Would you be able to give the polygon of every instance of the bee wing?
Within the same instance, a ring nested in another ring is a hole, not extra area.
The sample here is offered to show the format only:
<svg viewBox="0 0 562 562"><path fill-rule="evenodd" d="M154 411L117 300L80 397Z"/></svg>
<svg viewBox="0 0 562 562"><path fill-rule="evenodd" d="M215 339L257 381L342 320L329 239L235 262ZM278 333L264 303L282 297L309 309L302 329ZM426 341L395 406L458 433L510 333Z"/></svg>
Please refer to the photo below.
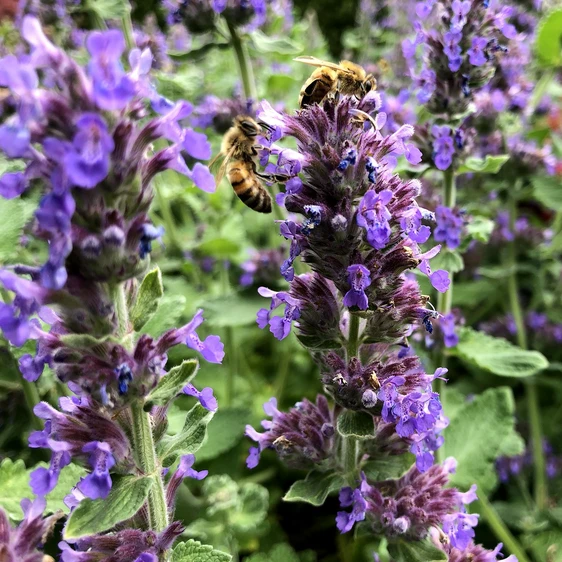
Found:
<svg viewBox="0 0 562 562"><path fill-rule="evenodd" d="M224 177L228 163L231 159L234 152L234 147L226 154L221 152L214 157L209 164L209 167L211 171L217 170L215 176L216 184L219 185Z"/></svg>
<svg viewBox="0 0 562 562"><path fill-rule="evenodd" d="M313 66L320 67L324 66L332 69L337 70L348 73L350 72L350 70L337 64L327 61L322 60L312 56L301 56L293 59L294 61L301 62Z"/></svg>

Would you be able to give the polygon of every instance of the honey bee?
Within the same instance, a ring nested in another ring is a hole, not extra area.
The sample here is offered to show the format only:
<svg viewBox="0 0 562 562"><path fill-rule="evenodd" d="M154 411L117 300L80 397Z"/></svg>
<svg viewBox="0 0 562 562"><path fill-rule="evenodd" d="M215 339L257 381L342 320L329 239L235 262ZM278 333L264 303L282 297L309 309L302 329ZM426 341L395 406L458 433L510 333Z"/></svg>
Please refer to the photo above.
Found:
<svg viewBox="0 0 562 562"><path fill-rule="evenodd" d="M381 385L379 380L375 372L373 371L370 375L368 379L368 382L373 389L377 390L381 388Z"/></svg>
<svg viewBox="0 0 562 562"><path fill-rule="evenodd" d="M258 149L255 139L265 125L258 124L251 116L239 116L235 118L233 126L227 131L223 139L219 156L225 157L216 178L218 184L226 174L238 198L246 205L257 212L268 213L272 212L272 202L271 197L260 178L271 179L267 176L262 175L257 172L255 160Z"/></svg>
<svg viewBox="0 0 562 562"><path fill-rule="evenodd" d="M337 92L347 95L353 95L359 98L363 97L372 90L376 89L376 79L372 74L368 74L361 66L347 60L343 60L338 64L327 62L311 56L302 56L294 59L295 61L318 67L302 87L299 97L299 106L303 108L314 103L319 103L330 93Z"/></svg>

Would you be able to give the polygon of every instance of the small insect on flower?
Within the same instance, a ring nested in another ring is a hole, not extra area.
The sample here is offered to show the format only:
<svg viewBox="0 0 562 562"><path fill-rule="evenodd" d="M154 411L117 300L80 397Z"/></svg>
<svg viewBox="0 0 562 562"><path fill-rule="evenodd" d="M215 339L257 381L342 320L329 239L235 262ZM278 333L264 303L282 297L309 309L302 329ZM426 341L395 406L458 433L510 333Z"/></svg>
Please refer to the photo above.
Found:
<svg viewBox="0 0 562 562"><path fill-rule="evenodd" d="M351 95L361 99L372 90L376 89L377 83L375 78L371 73L367 74L363 67L348 60L342 60L338 65L312 56L302 56L294 59L295 61L318 67L304 84L299 94L299 107L303 108L314 103L320 103L328 94L337 92L346 95Z"/></svg>
<svg viewBox="0 0 562 562"><path fill-rule="evenodd" d="M249 116L239 116L234 121L234 125L228 130L223 139L220 153L211 163L211 167L220 157L224 157L216 179L218 185L224 176L225 172L236 194L243 203L255 211L263 213L270 213L272 209L271 197L260 178L268 180L274 179L273 177L259 174L256 167L256 162L259 146L256 142L256 137L262 130L262 126Z"/></svg>

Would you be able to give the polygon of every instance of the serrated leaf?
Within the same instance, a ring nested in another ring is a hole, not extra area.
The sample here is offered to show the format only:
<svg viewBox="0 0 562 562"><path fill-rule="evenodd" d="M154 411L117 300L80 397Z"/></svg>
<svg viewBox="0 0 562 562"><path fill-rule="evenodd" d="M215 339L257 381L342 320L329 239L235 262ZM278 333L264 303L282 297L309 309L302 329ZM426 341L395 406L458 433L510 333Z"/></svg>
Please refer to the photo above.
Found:
<svg viewBox="0 0 562 562"><path fill-rule="evenodd" d="M277 54L290 55L302 53L302 47L286 37L279 36L277 37L271 37L258 30L254 30L250 35L253 45L258 52L264 54L276 53Z"/></svg>
<svg viewBox="0 0 562 562"><path fill-rule="evenodd" d="M545 64L551 66L560 66L562 63L562 10L558 9L547 14L542 18L537 27L537 33L535 46L539 59Z"/></svg>
<svg viewBox="0 0 562 562"><path fill-rule="evenodd" d="M146 501L149 492L154 482L153 477L147 476L140 477L131 475L115 477L111 491L105 499L83 499L70 515L63 533L64 539L75 539L109 530L119 523L134 516Z"/></svg>
<svg viewBox="0 0 562 562"><path fill-rule="evenodd" d="M470 222L465 227L466 232L469 237L483 243L487 243L495 227L495 222L488 218L481 216L474 216Z"/></svg>
<svg viewBox="0 0 562 562"><path fill-rule="evenodd" d="M459 344L449 352L465 361L475 365L484 370L499 376L521 378L531 376L548 367L548 361L540 352L525 350L502 338L497 338L470 328L462 328L459 332Z"/></svg>
<svg viewBox="0 0 562 562"><path fill-rule="evenodd" d="M374 460L370 460L363 465L363 470L370 481L379 481L398 478L406 472L415 463L415 457L409 453L398 455L374 457Z"/></svg>
<svg viewBox="0 0 562 562"><path fill-rule="evenodd" d="M394 562L436 562L447 561L447 556L445 552L433 545L429 540L410 542L400 540L388 544L388 550Z"/></svg>
<svg viewBox="0 0 562 562"><path fill-rule="evenodd" d="M231 449L240 441L244 434L245 425L249 422L251 414L250 410L242 408L221 408L217 412L207 427L207 438L197 453L197 460L200 461L213 459Z"/></svg>
<svg viewBox="0 0 562 562"><path fill-rule="evenodd" d="M160 269L157 267L146 274L138 290L137 297L131 311L130 318L133 324L134 330L138 332L154 314L159 306L159 302L163 295L163 290L162 275Z"/></svg>
<svg viewBox="0 0 562 562"><path fill-rule="evenodd" d="M497 474L495 468L495 459L503 454L506 441L514 441L518 438L515 431L514 404L511 388L501 387L487 390L470 402L466 402L462 407L458 408L454 417L444 432L443 458L454 457L458 463L456 472L450 478L451 484L466 491L474 482L483 493L490 493L497 484Z"/></svg>
<svg viewBox="0 0 562 562"><path fill-rule="evenodd" d="M560 176L536 176L530 178L534 189L534 196L543 204L547 207L556 211L562 211L562 182Z"/></svg>
<svg viewBox="0 0 562 562"><path fill-rule="evenodd" d="M199 402L188 412L185 421L182 431L173 437L164 437L158 445L158 453L162 460L165 466L170 466L176 459L179 455L191 454L195 453L201 446L205 438L207 425L213 417L214 413L205 409Z"/></svg>
<svg viewBox="0 0 562 562"><path fill-rule="evenodd" d="M2 461L0 468L0 505L13 520L22 520L22 514L20 503L23 498L33 499L33 494L29 484L30 473L38 467L48 467L48 463L40 463L31 469L26 469L24 462L20 459L13 462L7 458ZM46 497L46 513L51 513L60 509L66 512L70 511L62 501L69 492L86 473L85 469L75 464L71 464L62 469L57 485Z"/></svg>
<svg viewBox="0 0 562 562"><path fill-rule="evenodd" d="M0 262L5 262L15 255L20 245L19 241L27 219L24 209L20 199L15 199L7 200L0 197Z"/></svg>
<svg viewBox="0 0 562 562"><path fill-rule="evenodd" d="M113 0L88 0L86 3L86 8L91 11L95 12L99 17L105 20L118 20L124 17L127 11L130 10L129 5L125 2L116 2Z"/></svg>
<svg viewBox="0 0 562 562"><path fill-rule="evenodd" d="M153 337L157 337L167 330L177 326L179 320L184 312L186 304L186 298L182 295L165 296L161 299L159 307L148 322L143 327L143 333Z"/></svg>
<svg viewBox="0 0 562 562"><path fill-rule="evenodd" d="M337 423L337 430L339 434L345 437L352 437L358 439L371 439L375 437L374 422L372 415L370 415L364 412L358 412L347 410L338 416Z"/></svg>
<svg viewBox="0 0 562 562"><path fill-rule="evenodd" d="M503 155L493 156L487 155L485 159L482 159L474 157L467 158L465 162L459 168L457 174L473 173L489 173L496 174L509 159L509 155Z"/></svg>
<svg viewBox="0 0 562 562"><path fill-rule="evenodd" d="M446 248L431 260L431 268L434 270L443 269L452 274L458 273L464 269L464 262L462 257L458 251L452 250Z"/></svg>
<svg viewBox="0 0 562 562"><path fill-rule="evenodd" d="M345 482L342 476L338 474L331 473L325 474L312 472L307 475L306 479L295 481L282 500L290 502L302 502L309 503L315 506L321 506L330 494L340 489L344 486Z"/></svg>
<svg viewBox="0 0 562 562"><path fill-rule="evenodd" d="M269 504L269 494L267 489L259 484L251 483L245 483L240 488L238 509L230 514L229 520L235 532L247 533L255 530L265 519L267 515Z"/></svg>
<svg viewBox="0 0 562 562"><path fill-rule="evenodd" d="M228 562L232 559L231 555L221 551L215 550L212 546L204 545L197 541L191 539L185 542L178 543L173 550L171 560L171 562Z"/></svg>
<svg viewBox="0 0 562 562"><path fill-rule="evenodd" d="M168 404L177 395L181 392L184 386L194 378L199 367L199 363L195 358L188 360L184 360L180 365L173 368L165 375L161 378L154 390L148 396L147 401L150 405L157 404Z"/></svg>

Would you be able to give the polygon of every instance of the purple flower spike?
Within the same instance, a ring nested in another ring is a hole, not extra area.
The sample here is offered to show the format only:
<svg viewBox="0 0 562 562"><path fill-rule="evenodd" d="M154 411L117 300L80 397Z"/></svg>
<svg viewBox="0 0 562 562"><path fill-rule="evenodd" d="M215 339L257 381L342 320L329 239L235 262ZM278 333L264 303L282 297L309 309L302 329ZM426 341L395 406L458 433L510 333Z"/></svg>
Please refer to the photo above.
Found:
<svg viewBox="0 0 562 562"><path fill-rule="evenodd" d="M336 524L339 531L343 534L349 532L357 522L365 520L367 505L368 505L363 495L369 488L364 475L362 473L360 486L354 490L350 487L346 487L340 490L339 499L341 507L352 507L351 512L339 511L336 517Z"/></svg>
<svg viewBox="0 0 562 562"><path fill-rule="evenodd" d="M257 322L260 328L265 328L269 323L271 332L277 339L281 340L287 337L291 330L292 322L300 317L300 310L298 307L298 300L294 298L285 292L275 292L265 287L261 287L257 290L261 296L273 298L268 312L266 309L260 309L257 314ZM284 303L285 305L285 311L283 316L272 316L272 312Z"/></svg>
<svg viewBox="0 0 562 562"><path fill-rule="evenodd" d="M111 110L123 109L135 94L136 90L134 82L124 72L120 60L125 48L125 41L121 32L116 29L102 32L95 31L89 34L86 42L86 46L91 56L89 71L93 81L95 101L100 109Z"/></svg>
<svg viewBox="0 0 562 562"><path fill-rule="evenodd" d="M25 156L29 149L30 145L30 131L25 127L14 123L0 126L0 149L10 158L17 158Z"/></svg>
<svg viewBox="0 0 562 562"><path fill-rule="evenodd" d="M386 206L393 197L392 191L387 190L377 193L373 190L369 190L360 202L357 215L357 224L366 229L367 235L367 240L371 246L377 249L381 249L385 247L390 239L391 229L388 221L392 217Z"/></svg>
<svg viewBox="0 0 562 562"><path fill-rule="evenodd" d="M362 310L366 310L368 307L368 299L364 289L370 286L371 282L369 270L364 266L360 264L355 264L348 267L348 281L351 288L345 295L342 303L349 308L356 307Z"/></svg>
<svg viewBox="0 0 562 562"><path fill-rule="evenodd" d="M94 441L85 445L82 450L86 453L90 453L89 462L93 469L91 473L81 480L77 487L85 496L92 499L105 498L111 489L112 485L109 469L114 466L115 460L112 454L110 444L103 442Z"/></svg>
<svg viewBox="0 0 562 562"><path fill-rule="evenodd" d="M49 439L48 444L53 452L51 458L49 469L41 467L33 471L30 476L30 485L34 494L41 497L46 495L54 489L58 481L61 470L70 463L71 459L69 451L71 447L68 443L56 441Z"/></svg>
<svg viewBox="0 0 562 562"><path fill-rule="evenodd" d="M213 390L209 387L205 387L202 391L198 391L192 383L188 383L183 389L183 392L188 395L196 397L204 408L212 412L218 411L218 404L216 398L214 397Z"/></svg>
<svg viewBox="0 0 562 562"><path fill-rule="evenodd" d="M489 58L486 55L486 49L488 45L488 39L481 37L473 37L471 47L468 51L470 65L479 66L485 65Z"/></svg>

